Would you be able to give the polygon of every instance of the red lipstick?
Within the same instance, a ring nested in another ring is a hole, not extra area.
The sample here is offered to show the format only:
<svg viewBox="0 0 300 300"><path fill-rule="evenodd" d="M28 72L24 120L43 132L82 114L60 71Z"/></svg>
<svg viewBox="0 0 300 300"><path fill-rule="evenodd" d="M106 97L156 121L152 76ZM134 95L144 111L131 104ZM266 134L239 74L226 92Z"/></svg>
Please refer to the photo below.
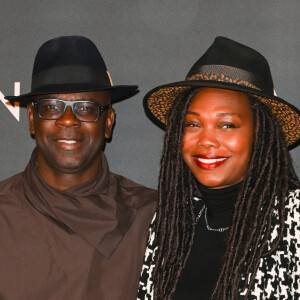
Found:
<svg viewBox="0 0 300 300"><path fill-rule="evenodd" d="M201 168L205 170L209 170L214 169L222 165L228 158L228 157L217 156L211 155L194 155L193 158L197 165Z"/></svg>

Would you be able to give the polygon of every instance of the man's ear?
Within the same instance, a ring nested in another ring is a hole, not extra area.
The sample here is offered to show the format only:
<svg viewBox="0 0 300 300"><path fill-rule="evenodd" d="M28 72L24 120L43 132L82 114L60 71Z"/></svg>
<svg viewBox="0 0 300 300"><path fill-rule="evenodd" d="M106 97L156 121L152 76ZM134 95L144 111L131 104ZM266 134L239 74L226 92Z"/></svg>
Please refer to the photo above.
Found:
<svg viewBox="0 0 300 300"><path fill-rule="evenodd" d="M105 137L106 139L110 139L111 135L112 135L112 131L115 119L115 112L113 108L109 108L107 115L106 121L105 132Z"/></svg>
<svg viewBox="0 0 300 300"><path fill-rule="evenodd" d="M29 126L29 130L31 135L34 135L35 134L34 117L34 109L32 105L33 104L28 104L27 106L27 110Z"/></svg>

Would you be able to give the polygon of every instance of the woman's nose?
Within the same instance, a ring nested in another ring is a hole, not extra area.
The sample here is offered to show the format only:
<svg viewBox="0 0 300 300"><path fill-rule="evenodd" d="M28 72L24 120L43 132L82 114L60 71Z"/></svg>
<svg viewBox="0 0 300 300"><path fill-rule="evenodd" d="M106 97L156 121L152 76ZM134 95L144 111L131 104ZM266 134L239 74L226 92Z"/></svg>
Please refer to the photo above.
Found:
<svg viewBox="0 0 300 300"><path fill-rule="evenodd" d="M216 132L213 130L207 129L203 129L199 134L196 145L197 147L201 147L206 149L213 148L218 148L220 147L220 143Z"/></svg>

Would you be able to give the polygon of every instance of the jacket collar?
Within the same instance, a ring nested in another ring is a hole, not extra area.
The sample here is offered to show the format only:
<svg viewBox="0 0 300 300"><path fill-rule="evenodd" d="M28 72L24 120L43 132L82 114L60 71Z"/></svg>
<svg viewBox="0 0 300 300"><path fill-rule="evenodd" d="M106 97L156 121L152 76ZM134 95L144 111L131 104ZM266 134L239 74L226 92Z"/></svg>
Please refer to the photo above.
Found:
<svg viewBox="0 0 300 300"><path fill-rule="evenodd" d="M97 176L88 182L72 187L66 190L59 190L50 186L39 176L36 166L36 151L33 151L32 157L25 170L23 177L23 182L26 198L35 209L68 231L79 236L94 248L106 257L110 257L131 225L136 215L136 210L122 202L122 195L120 190L111 186L113 184L111 180L112 175L109 171L108 164L104 153L102 153L102 162Z"/></svg>

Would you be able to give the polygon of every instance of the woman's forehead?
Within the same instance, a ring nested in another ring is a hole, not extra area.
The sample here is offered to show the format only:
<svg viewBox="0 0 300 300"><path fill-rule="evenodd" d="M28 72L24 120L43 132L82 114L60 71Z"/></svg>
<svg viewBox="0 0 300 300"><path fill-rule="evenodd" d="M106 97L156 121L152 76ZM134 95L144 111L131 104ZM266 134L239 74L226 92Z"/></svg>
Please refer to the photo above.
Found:
<svg viewBox="0 0 300 300"><path fill-rule="evenodd" d="M241 92L230 90L215 88L201 88L195 95L192 100L190 104L189 108L205 107L212 110L217 108L228 107L239 110L242 109L251 110L250 105L250 100L247 94Z"/></svg>

